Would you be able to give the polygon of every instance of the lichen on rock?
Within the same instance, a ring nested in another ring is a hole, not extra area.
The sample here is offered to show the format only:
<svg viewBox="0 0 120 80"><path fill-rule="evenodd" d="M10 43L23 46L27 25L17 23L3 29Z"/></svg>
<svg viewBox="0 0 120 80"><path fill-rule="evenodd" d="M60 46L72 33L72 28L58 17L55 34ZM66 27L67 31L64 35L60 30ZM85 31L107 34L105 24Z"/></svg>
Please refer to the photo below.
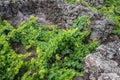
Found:
<svg viewBox="0 0 120 80"><path fill-rule="evenodd" d="M86 3L87 1L89 5L92 6L93 6L97 8L101 8L104 4L104 0L86 0Z"/></svg>
<svg viewBox="0 0 120 80"><path fill-rule="evenodd" d="M10 0L6 0L4 1L0 1L0 16L4 19L8 20L11 24L17 28L18 26L23 20L28 21L29 21L29 16L31 15L35 15L33 16L37 17L37 22L38 24L47 25L56 24L61 28L69 29L69 28L77 17L80 16L88 15L91 21L91 22L90 26L86 26L92 30L90 31L92 31L90 36L90 40L93 40L94 38L98 39L99 42L105 41L109 35L112 31L113 25L114 27L114 22L111 20L107 18L101 14L96 12L96 11L91 10L91 8L89 7L87 7L81 3L72 4L72 5L66 3L62 0L18 0L14 2L8 1Z"/></svg>
<svg viewBox="0 0 120 80"><path fill-rule="evenodd" d="M72 4L68 4L63 1L65 0L0 0L0 16L3 20L7 20L16 28L18 28L18 25L23 21L24 21L28 22L31 15L35 16L37 18L37 22L35 23L42 25L49 25L56 24L58 27L68 29L71 27L75 19L76 19L85 15L88 15L90 20L90 25L83 25L86 27L90 29L91 31L91 33L87 41L90 41L96 38L100 43L101 43L107 40L107 42L110 37L114 38L111 34L114 26L114 22L113 21L102 14L97 12L97 11L92 10L90 6L95 6L96 8L100 8L103 6L104 2L104 0L86 0L88 3L89 7L81 3ZM118 41L112 42L110 42L105 45L101 45L97 48L95 53L87 55L85 58L85 64L84 68L86 77L85 80L120 80L120 42L118 38ZM76 75L75 80L81 80L84 78L77 76ZM22 46L19 47L15 47L15 50L19 51L20 50L21 51ZM32 56L35 57L36 57L36 55L32 55L31 56L27 58L27 60L31 59ZM28 52L24 50L22 53Z"/></svg>
<svg viewBox="0 0 120 80"><path fill-rule="evenodd" d="M111 42L106 45L102 45L97 48L95 53L91 54L89 54L89 55L85 57L85 65L84 69L87 75L88 73L89 75L89 77L87 77L91 80L119 80L120 78L120 62L119 64L120 56L120 41L114 41L116 42Z"/></svg>

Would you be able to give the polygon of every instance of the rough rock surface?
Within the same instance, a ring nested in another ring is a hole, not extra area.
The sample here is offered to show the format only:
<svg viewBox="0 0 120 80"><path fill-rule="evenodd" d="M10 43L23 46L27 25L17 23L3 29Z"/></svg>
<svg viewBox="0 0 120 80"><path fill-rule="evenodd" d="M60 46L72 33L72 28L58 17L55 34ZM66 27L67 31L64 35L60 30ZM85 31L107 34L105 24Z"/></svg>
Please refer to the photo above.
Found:
<svg viewBox="0 0 120 80"><path fill-rule="evenodd" d="M92 30L90 37L90 40L96 38L101 42L105 41L108 38L112 39L110 35L114 25L114 22L102 15L92 10L91 9L90 7L86 7L84 4L80 3L79 3L72 5L67 4L62 0L16 0L18 1L10 0L0 0L0 17L3 19L8 20L16 29L20 23L21 22L24 20L26 21L30 21L29 20L30 15L35 15L33 16L37 17L37 23L43 25L47 25L56 24L61 27L63 28L64 27L67 29L71 26L74 20L79 16L81 16L88 15L91 21L91 22L90 26L86 26ZM85 59L85 72L87 77L85 77L85 80L120 80L120 41L114 41L116 42L111 42L106 45L102 45L98 47L95 53L93 54L88 55ZM91 6L95 6L98 8L100 8L104 3L104 1L102 0L86 0L89 4ZM25 60L30 60L31 58L32 57L36 57L36 55L32 55L32 54ZM75 77L74 80L83 80L83 78L81 77ZM21 51L22 46L14 48L18 51L20 50ZM36 53L33 51L29 51L34 53ZM117 37L113 35L114 37L117 38ZM26 51L22 52L25 53Z"/></svg>
<svg viewBox="0 0 120 80"><path fill-rule="evenodd" d="M91 25L89 27L92 31L90 38L90 39L97 38L100 42L105 40L111 32L114 24L110 19L108 19L102 15L93 11L89 8L85 7L84 5L80 3L73 5L66 4L63 0L17 0L16 2L12 2L9 0L3 0L1 1L0 2L0 16L4 19L9 20L10 23L16 27L20 24L21 21L26 20L24 21L29 21L29 16L32 15L36 16L38 18L37 22L40 24L48 25L52 24L56 24L60 26L61 27L66 27L64 28L68 29L70 25L71 26L73 22L78 16L89 15L89 16L91 20ZM99 2L98 0L97 2Z"/></svg>
<svg viewBox="0 0 120 80"><path fill-rule="evenodd" d="M56 24L61 27L63 28L64 27L67 29L71 26L73 22L78 16L89 15L89 16L91 20L91 25L87 27L90 28L92 31L90 38L91 39L97 38L100 42L105 41L110 33L111 33L114 23L110 20L108 19L104 16L96 12L91 10L90 7L85 7L84 4L80 3L79 3L72 5L67 4L62 0L18 0L14 2L9 0L1 0L0 3L0 15L2 18L7 20L13 25L17 28L21 21L26 20L24 21L29 21L29 16L32 15L36 16L38 18L37 23L44 25L47 25ZM100 0L95 1L98 2L102 3L102 1ZM89 0L88 1L89 3Z"/></svg>
<svg viewBox="0 0 120 80"><path fill-rule="evenodd" d="M120 80L120 41L114 41L116 42L111 42L105 45L102 45L97 48L95 53L91 54L87 56L86 55L85 62L85 68L84 66L85 70L84 68L86 74L88 75L88 79L86 80Z"/></svg>
<svg viewBox="0 0 120 80"><path fill-rule="evenodd" d="M101 8L104 4L104 0L86 0L86 3L87 1L90 6L94 6L98 8Z"/></svg>

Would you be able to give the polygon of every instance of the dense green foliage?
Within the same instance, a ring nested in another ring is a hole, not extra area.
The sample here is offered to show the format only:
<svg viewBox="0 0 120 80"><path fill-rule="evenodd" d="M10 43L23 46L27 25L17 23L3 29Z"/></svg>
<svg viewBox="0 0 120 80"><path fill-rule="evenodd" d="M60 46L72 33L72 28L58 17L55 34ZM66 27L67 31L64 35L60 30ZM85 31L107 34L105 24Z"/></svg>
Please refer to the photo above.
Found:
<svg viewBox="0 0 120 80"><path fill-rule="evenodd" d="M77 19L71 27L72 28L68 30L64 30L56 29L56 26L42 26L35 24L35 20L36 20L32 15L28 23L24 22L21 23L17 29L13 28L9 23L5 21L1 21L0 24L0 80L72 80L74 76L82 76L83 74L83 61L85 56L95 50L95 47L99 44L95 41L89 43L85 41L87 37L90 33L90 30L88 29L83 29L83 25L89 20L87 16L82 17ZM37 57L31 57L31 58L27 60L27 59L30 55L29 51L28 53L27 51L26 54L18 54L11 46L11 45L13 42L22 44L26 50L31 49L29 48L33 47L35 48Z"/></svg>
<svg viewBox="0 0 120 80"><path fill-rule="evenodd" d="M113 32L113 33L118 35L120 38L120 0L105 0L105 4L99 11L103 13L104 15L105 13L105 16L109 17L111 19L115 22L115 26Z"/></svg>
<svg viewBox="0 0 120 80"><path fill-rule="evenodd" d="M64 0L66 2L70 4L74 4L74 3L81 1L81 0ZM82 0L83 1L83 0Z"/></svg>
<svg viewBox="0 0 120 80"><path fill-rule="evenodd" d="M12 26L6 21L4 21L0 20L0 80L72 80L74 76L81 76L84 74L83 69L83 61L85 56L95 50L95 48L98 44L97 41L90 42L90 43L86 41L86 39L89 35L91 30L87 29L83 28L83 27L85 23L89 23L89 18L86 16L81 17L76 20L69 30L63 30L57 29L55 25L49 26L44 26L38 25L35 23L36 19L32 15L28 23L24 22L21 23L17 29L16 29ZM113 32L113 33L118 35L120 38L120 1L118 0L105 0L105 5L100 9L98 9L99 12L104 13L104 15L111 19L115 22L115 26ZM19 53L19 54L15 51L11 45L13 44L11 43L19 43L23 45L27 52L25 54ZM31 56L31 54L28 50L33 48L30 47L34 47L36 52L37 57ZM81 0L64 0L67 2L71 4ZM80 1L85 1L83 0L82 0Z"/></svg>
<svg viewBox="0 0 120 80"><path fill-rule="evenodd" d="M76 2L78 0L65 0L65 2L72 4Z"/></svg>
<svg viewBox="0 0 120 80"><path fill-rule="evenodd" d="M120 38L120 0L104 0L104 4L102 8L98 9L97 9L93 6L98 6L94 4L95 3L91 4L92 7L90 8L98 11L98 12L102 13L106 16L111 19L115 22L115 26L113 32L113 33L118 35ZM88 4L84 1L86 0L65 0L66 2L71 4L75 3L79 1L81 1L86 4Z"/></svg>

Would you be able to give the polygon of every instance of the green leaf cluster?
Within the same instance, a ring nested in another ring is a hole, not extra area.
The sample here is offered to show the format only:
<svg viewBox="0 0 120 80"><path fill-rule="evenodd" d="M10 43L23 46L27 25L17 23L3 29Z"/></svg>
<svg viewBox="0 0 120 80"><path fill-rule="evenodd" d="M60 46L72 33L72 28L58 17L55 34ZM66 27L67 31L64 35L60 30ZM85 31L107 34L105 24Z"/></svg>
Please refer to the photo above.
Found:
<svg viewBox="0 0 120 80"><path fill-rule="evenodd" d="M65 0L63 1L69 4L74 4L78 2L85 2L85 0Z"/></svg>
<svg viewBox="0 0 120 80"><path fill-rule="evenodd" d="M90 19L86 16L84 16L76 20L69 30L63 30L57 29L55 25L49 26L45 26L37 25L35 21L36 21L36 17L31 16L29 21L28 23L24 22L21 23L17 29L13 28L7 21L1 21L0 24L0 80L71 80L76 76L82 76L84 72L83 71L83 61L85 56L90 53L93 52L98 44L96 40L92 42L87 42L86 39L89 35L90 34L90 30L86 28L83 28L84 24ZM33 47L35 48L37 57L33 57L29 60L25 60L30 56L30 52L26 52L26 54L19 54L11 47L11 43L21 43L24 47L27 50Z"/></svg>
<svg viewBox="0 0 120 80"><path fill-rule="evenodd" d="M120 0L105 0L105 5L98 11L101 12L106 16L111 19L115 22L115 26L113 32L113 33L118 35L120 38Z"/></svg>

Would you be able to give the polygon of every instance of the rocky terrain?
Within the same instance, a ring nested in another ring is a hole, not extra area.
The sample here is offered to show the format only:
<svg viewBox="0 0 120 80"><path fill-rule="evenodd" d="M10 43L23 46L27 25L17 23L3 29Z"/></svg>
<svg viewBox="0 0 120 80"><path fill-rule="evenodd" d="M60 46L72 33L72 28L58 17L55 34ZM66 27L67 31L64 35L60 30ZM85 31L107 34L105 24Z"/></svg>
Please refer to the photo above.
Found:
<svg viewBox="0 0 120 80"><path fill-rule="evenodd" d="M120 41L114 41L116 42L111 42L105 45L100 45L96 50L96 52L87 56L86 55L85 62L85 69L84 69L87 74L89 74L89 78L87 79L92 80L119 80L120 78L120 61L119 63L120 59Z"/></svg>
<svg viewBox="0 0 120 80"><path fill-rule="evenodd" d="M44 25L47 25L56 24L62 28L68 29L72 24L75 19L79 16L81 16L88 15L91 21L91 25L86 27L89 27L92 31L92 32L90 36L90 40L94 38L96 38L101 42L105 41L108 37L108 36L111 32L113 28L114 24L115 23L111 20L107 18L102 14L98 13L97 12L90 9L90 7L86 7L84 4L80 3L79 3L72 5L66 4L64 1L60 0L44 0L46 1L40 0L42 1L34 0L19 0L16 2L12 2L7 0L5 1L1 1L0 4L0 15L2 18L7 20L13 25L17 28L17 27L23 20L28 21L29 21L29 16L32 15L36 16L38 18L37 23ZM104 1L100 2L99 1L95 4L102 5L100 4Z"/></svg>
<svg viewBox="0 0 120 80"><path fill-rule="evenodd" d="M37 24L44 25L50 25L54 24L58 25L58 29L59 28L69 29L75 19L79 16L82 17L80 16L88 15L91 21L90 25L85 27L92 29L91 30L92 32L91 33L88 40L89 41L93 40L95 38L98 40L101 45L95 50L97 51L93 53L86 56L84 61L85 63L84 67L85 75L83 78L79 77L77 78L76 76L75 80L120 80L120 40L118 36L112 34L112 31L115 24L112 20L106 17L102 14L97 12L98 11L93 10L88 6L82 3L70 4L65 3L63 0L19 0L15 1L5 0L1 0L0 3L0 15L3 20L8 20L16 29L20 23L25 20L27 23L29 20L30 15L35 15L33 16L37 17ZM100 8L103 4L104 6L104 0L86 0L89 4L87 5L93 6L92 4L94 3L97 8Z"/></svg>

